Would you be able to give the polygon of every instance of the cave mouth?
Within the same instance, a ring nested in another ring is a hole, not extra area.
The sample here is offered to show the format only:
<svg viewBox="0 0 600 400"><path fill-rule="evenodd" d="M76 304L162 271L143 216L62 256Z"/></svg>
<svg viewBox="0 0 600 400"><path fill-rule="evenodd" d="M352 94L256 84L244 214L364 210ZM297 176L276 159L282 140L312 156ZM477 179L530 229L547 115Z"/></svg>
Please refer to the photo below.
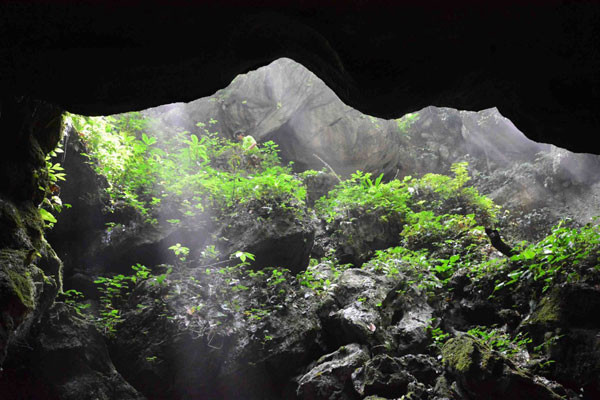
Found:
<svg viewBox="0 0 600 400"><path fill-rule="evenodd" d="M360 170L382 182L429 174L451 174L454 164L467 163L473 185L517 216L506 231L512 241L541 239L554 223L566 218L581 226L590 221L596 211L587 201L595 194L600 162L595 155L579 154L531 141L494 108L477 112L429 107L390 121L363 114L344 104L318 77L293 60L285 58L235 78L230 85L210 96L187 103L173 103L135 112L96 117L66 114L63 150L52 160L67 169L68 182L55 182L61 196L47 208L64 209L47 237L65 264L65 283L92 296L98 296L92 277L100 273L129 274L133 265L145 265L165 272L172 263L212 255L216 264L230 265L229 257L240 249L214 239L215 235L229 233L226 228L215 233L215 214L244 205L254 209L259 220L272 212L270 205L262 204L260 196L270 196L283 202L307 202L311 207L338 183ZM268 240L252 244L244 250L258 257L253 264L259 269L280 264L291 265L294 272L303 271L308 264L307 254L324 256L324 249L312 248L315 234L288 231L289 235L281 238L281 251L273 251ZM381 250L400 243L397 238L389 240L390 232L384 227L382 232L372 234L367 246ZM355 249L340 249L337 255L341 262L359 266L369 258ZM256 148L241 150L236 135L241 132L257 143ZM288 254L286 247L301 239L306 245ZM265 234L258 227L248 235ZM400 234L399 228L391 228L392 236ZM561 194L568 189L571 197Z"/></svg>
<svg viewBox="0 0 600 400"><path fill-rule="evenodd" d="M440 379L457 381L465 392L491 397L483 383L466 381L451 355L463 353L462 345L482 354L493 348L494 365L503 365L501 395L535 391L547 397L584 387L593 396L600 388L567 354L572 349L590 348L599 326L588 322L600 298L596 263L600 250L600 234L594 218L599 213L594 201L600 193L600 157L531 141L495 108L475 112L429 106L389 121L364 114L344 104L326 84L301 65L285 57L237 78L210 97L128 113L96 117L64 114L64 142L46 160L47 187L40 213L46 227L45 237L63 263L63 291L27 336L32 345L10 353L5 366L17 388L32 380L31 394L49 390L59 398L85 392L87 380L106 385L108 392L148 398L314 398L315 393L335 392L350 398L381 394L404 396L412 386L440 395L446 389ZM78 370L52 370L67 358ZM555 329L566 324L568 339L561 342ZM482 377L498 374L478 364ZM60 346L48 339L62 337ZM577 319L567 317L577 307ZM0 382L0 392L10 390Z"/></svg>

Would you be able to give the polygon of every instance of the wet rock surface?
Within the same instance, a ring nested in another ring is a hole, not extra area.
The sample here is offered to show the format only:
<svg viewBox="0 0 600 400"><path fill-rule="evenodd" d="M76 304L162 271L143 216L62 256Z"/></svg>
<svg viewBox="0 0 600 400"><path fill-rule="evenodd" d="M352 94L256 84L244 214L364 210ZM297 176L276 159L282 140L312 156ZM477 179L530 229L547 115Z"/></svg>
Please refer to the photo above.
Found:
<svg viewBox="0 0 600 400"><path fill-rule="evenodd" d="M145 398L124 380L114 367L110 359L104 339L93 324L85 320L83 315L79 315L71 308L62 303L55 303L45 314L43 318L32 326L28 334L14 348L5 366L0 379L0 391L3 395L2 399L65 399L74 400L84 398L141 400Z"/></svg>
<svg viewBox="0 0 600 400"><path fill-rule="evenodd" d="M3 143L8 150L0 160L0 177L3 183L0 191L0 369L13 343L22 340L33 323L41 318L62 286L62 263L44 237L43 233L45 223L42 219L39 208L48 194L49 179L45 166L45 154L55 147L62 135L60 123L61 108L25 97L4 103L5 108L0 123L0 129L15 133Z"/></svg>
<svg viewBox="0 0 600 400"><path fill-rule="evenodd" d="M238 206L224 220L225 222L211 235L217 239L214 243L217 250L224 255L230 255L237 251L245 251L251 253L255 256L253 267L259 269L269 266L284 266L294 273L304 270L308 264L315 235L315 223L309 214L295 209L287 209L278 203L264 204L257 202Z"/></svg>

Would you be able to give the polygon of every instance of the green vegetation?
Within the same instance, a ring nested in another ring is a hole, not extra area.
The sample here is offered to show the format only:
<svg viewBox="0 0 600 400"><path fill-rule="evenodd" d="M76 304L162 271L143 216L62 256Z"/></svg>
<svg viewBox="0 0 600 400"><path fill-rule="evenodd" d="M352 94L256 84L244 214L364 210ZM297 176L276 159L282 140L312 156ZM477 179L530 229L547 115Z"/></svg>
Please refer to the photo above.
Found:
<svg viewBox="0 0 600 400"><path fill-rule="evenodd" d="M290 166L281 166L276 143L270 142L264 143L252 154L244 152L241 145L218 136L217 132L211 132L205 127L213 124L199 122L197 133L183 132L170 135L161 132L155 133L151 129L153 121L136 112L118 116L106 117L86 117L71 115L71 120L89 151L90 162L97 172L105 176L109 184L107 190L114 203L122 202L137 209L148 223L166 222L175 224L200 215L206 209L219 213L238 204L256 200L276 202L285 207L304 203L305 190L300 179L291 173ZM160 206L171 211L162 221L158 220Z"/></svg>
<svg viewBox="0 0 600 400"><path fill-rule="evenodd" d="M85 298L82 292L72 289L66 291L61 294L63 298L65 303L73 308L79 316L85 317L87 316L86 312L92 304L88 303L85 303Z"/></svg>
<svg viewBox="0 0 600 400"><path fill-rule="evenodd" d="M387 214L402 212L406 212L406 204L410 197L410 194L406 188L406 181L401 181L395 180L388 183L382 183L382 174L375 181L371 180L371 174L358 171L348 179L343 181L339 184L325 197L319 199L315 207L318 213L325 217L328 222L332 222L337 217L344 218L347 214L348 210L360 206L369 208L370 210L381 209L385 210Z"/></svg>
<svg viewBox="0 0 600 400"><path fill-rule="evenodd" d="M98 287L100 294L100 306L99 317L97 321L98 327L108 336L114 335L118 323L122 321L121 309L124 305L129 295L135 284L150 277L150 271L147 267L137 264L131 268L135 273L132 275L126 276L122 274L118 274L111 277L98 277L94 282Z"/></svg>
<svg viewBox="0 0 600 400"><path fill-rule="evenodd" d="M437 318L433 318L430 322L430 325L427 326L426 329L431 337L432 341L431 347L434 347L438 352L442 347L446 341L450 338L450 334L446 332L439 326L434 327L432 324L434 324Z"/></svg>
<svg viewBox="0 0 600 400"><path fill-rule="evenodd" d="M589 224L580 228L571 228L564 226L566 222L562 222L552 228L551 234L544 239L537 243L527 246L515 256L511 257L511 264L515 267L508 274L508 279L497 283L495 291L522 281L539 281L544 283L541 291L545 292L557 282L569 282L581 280L589 271L586 267L590 267L596 271L600 271L600 229L598 225Z"/></svg>
<svg viewBox="0 0 600 400"><path fill-rule="evenodd" d="M35 174L39 179L39 185L38 189L44 192L44 198L42 203L39 207L40 216L47 228L52 228L57 221L55 214L60 213L64 207L69 208L71 204L63 204L59 196L59 183L66 180L66 175L63 168L60 163L54 161L60 153L63 153L61 144L55 149L45 156L45 166Z"/></svg>
<svg viewBox="0 0 600 400"><path fill-rule="evenodd" d="M303 271L297 274L296 281L302 286L310 290L318 295L321 295L334 287L334 283L346 269L350 268L352 264L338 264L337 261L329 258L325 258L321 260L311 259L310 265Z"/></svg>
<svg viewBox="0 0 600 400"><path fill-rule="evenodd" d="M276 143L262 143L256 152L245 152L240 144L231 142L208 130L217 121L199 122L197 132L153 133L151 120L134 113L122 116L97 118L70 116L89 149L91 165L108 179L108 191L116 208L119 203L134 207L148 223L175 226L203 223L204 214L219 217L235 215L235 207L242 204L270 207L275 204L300 216L316 216L331 226L353 223L361 214L373 214L382 225L395 225L398 245L375 251L361 267L398 280L397 293L404 296L410 289L425 294L431 303L449 301L451 280L460 272L484 297L503 294L520 283L527 283L543 292L559 283L585 279L588 269L599 270L600 229L593 225L571 229L560 223L546 239L534 244L522 243L510 259L493 250L484 230L498 225L500 208L469 185L468 163L456 163L451 168L452 176L433 174L387 181L383 177L357 171L316 202L313 211L306 208L303 178L316 172L307 171L300 175L292 174L290 166L281 166ZM264 324L267 317L281 309L300 286L304 296L327 295L350 264L340 265L331 248L324 259L311 260L309 267L293 277L285 266L274 266L257 271L250 268L255 256L243 251L233 252L228 259L223 259L213 244L209 245L193 260L191 248L176 242L170 248L176 256L175 264L156 275L142 265L133 266L133 274L100 277L95 281L101 294L98 327L111 336L123 318L122 311L134 287L144 282L172 298L185 294L194 300L186 309L191 331L213 337L217 327L241 318L254 324ZM442 351L444 358L459 370L471 368L467 357L476 348L496 350L509 358L534 345L528 337L508 333L497 328L475 326L467 332L472 340L452 338L440 326L427 326L434 352ZM406 115L397 125L405 133L418 115ZM79 313L85 311L78 293L66 294ZM54 179L61 179L59 166L49 163L47 169ZM196 268L183 282L181 271L190 265ZM275 339L267 332L261 332L263 344ZM357 295L356 302L365 303L369 298ZM198 321L211 321L209 329ZM386 308L380 301L376 307Z"/></svg>
<svg viewBox="0 0 600 400"><path fill-rule="evenodd" d="M481 340L492 349L497 351L509 358L513 357L520 352L526 351L526 348L528 344L532 343L532 339L528 338L526 334L519 333L513 337L508 334L497 329L489 329L485 327L476 327L469 330L467 333Z"/></svg>
<svg viewBox="0 0 600 400"><path fill-rule="evenodd" d="M452 165L455 176L451 177L437 174L427 174L419 179L408 176L401 180L393 180L384 184L382 174L375 180L371 180L371 174L358 171L349 178L336 186L327 196L320 199L315 206L316 211L330 223L337 218L345 218L350 210L359 207L364 208L366 212L383 211L383 219L399 214L407 222L416 222L414 214L424 211L429 212L430 218L444 210L452 210L460 206L464 209L462 215L473 214L473 218L483 225L492 225L497 219L497 212L499 208L488 198L479 194L475 188L465 186L469 179L467 167L467 162Z"/></svg>
<svg viewBox="0 0 600 400"><path fill-rule="evenodd" d="M409 113L400 118L396 119L398 130L402 133L407 133L409 128L414 124L419 117L419 112L414 112L416 113Z"/></svg>
<svg viewBox="0 0 600 400"><path fill-rule="evenodd" d="M34 285L28 272L24 271L13 270L9 268L0 268L0 273L4 273L8 284L8 288L12 291L12 295L16 295L21 305L30 310L35 309L34 290Z"/></svg>
<svg viewBox="0 0 600 400"><path fill-rule="evenodd" d="M442 288L459 268L469 268L486 261L488 257L483 251L488 242L484 227L494 225L499 207L486 197L479 194L474 188L465 186L469 179L466 162L452 165L453 177L436 174L427 174L421 178L406 177L402 180L395 180L384 183L381 176L372 181L370 174L358 172L339 184L328 196L320 199L315 206L317 213L329 222L349 220L354 210L359 209L365 213L377 213L382 223L394 223L401 226L399 241L400 246L376 251L374 256L363 268L379 271L391 276L401 273L407 277L407 285L415 284L419 288L431 291Z"/></svg>

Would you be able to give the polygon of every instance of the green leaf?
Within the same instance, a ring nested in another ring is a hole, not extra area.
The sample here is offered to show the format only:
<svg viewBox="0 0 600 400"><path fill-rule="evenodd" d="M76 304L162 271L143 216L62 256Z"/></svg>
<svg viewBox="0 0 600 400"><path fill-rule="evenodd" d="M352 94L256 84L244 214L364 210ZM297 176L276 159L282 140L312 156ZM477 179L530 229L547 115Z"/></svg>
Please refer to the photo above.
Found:
<svg viewBox="0 0 600 400"><path fill-rule="evenodd" d="M49 212L46 210L42 208L39 209L39 210L41 218L45 221L46 221L53 224L57 222L56 218Z"/></svg>

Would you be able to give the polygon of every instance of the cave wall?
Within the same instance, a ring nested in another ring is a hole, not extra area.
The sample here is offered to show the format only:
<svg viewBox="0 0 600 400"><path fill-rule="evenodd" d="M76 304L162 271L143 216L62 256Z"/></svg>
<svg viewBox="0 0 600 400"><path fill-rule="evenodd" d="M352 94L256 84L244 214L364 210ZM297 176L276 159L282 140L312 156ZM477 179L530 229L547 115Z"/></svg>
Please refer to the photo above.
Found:
<svg viewBox="0 0 600 400"><path fill-rule="evenodd" d="M62 273L62 263L43 235L44 223L37 208L46 195L47 176L44 172L46 154L55 147L61 137L61 108L40 101L23 97L16 99L4 99L2 103L2 116L0 126L1 132L8 132L3 139L3 153L0 159L0 259L0 367L11 344L26 335L29 326L42 316L43 312L51 305L61 285Z"/></svg>

